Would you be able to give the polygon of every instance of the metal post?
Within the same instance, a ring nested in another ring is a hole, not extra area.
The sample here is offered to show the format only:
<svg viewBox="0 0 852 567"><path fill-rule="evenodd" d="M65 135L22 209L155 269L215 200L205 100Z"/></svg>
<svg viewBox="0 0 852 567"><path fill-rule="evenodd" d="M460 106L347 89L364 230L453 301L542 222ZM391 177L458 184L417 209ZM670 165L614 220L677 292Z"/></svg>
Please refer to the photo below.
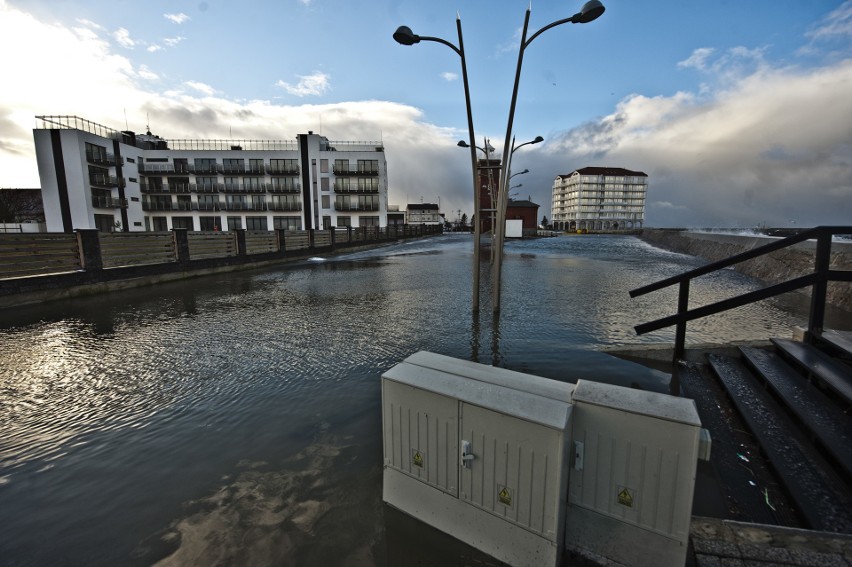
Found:
<svg viewBox="0 0 852 567"><path fill-rule="evenodd" d="M686 320L679 320L676 325L675 344L673 359L675 362L683 358L685 351L685 344L686 324ZM677 311L678 315L683 315L688 311L689 285L690 280L687 279L680 282L679 286L678 305Z"/></svg>
<svg viewBox="0 0 852 567"><path fill-rule="evenodd" d="M526 12L520 44L517 66L502 157L501 172L498 182L497 215L494 241L492 245L494 249L495 259L492 268L492 308L494 312L499 312L500 308L501 288L501 278L503 254L503 247L505 228L506 202L508 194L508 172L511 153L511 145L513 122L516 105L524 52L527 41L528 25L531 11L528 7Z"/></svg>
<svg viewBox="0 0 852 567"><path fill-rule="evenodd" d="M810 310L807 341L812 342L814 336L823 330L825 305L827 292L827 285L830 262L831 240L832 236L829 231L823 230L817 237L814 271L819 279L812 287Z"/></svg>

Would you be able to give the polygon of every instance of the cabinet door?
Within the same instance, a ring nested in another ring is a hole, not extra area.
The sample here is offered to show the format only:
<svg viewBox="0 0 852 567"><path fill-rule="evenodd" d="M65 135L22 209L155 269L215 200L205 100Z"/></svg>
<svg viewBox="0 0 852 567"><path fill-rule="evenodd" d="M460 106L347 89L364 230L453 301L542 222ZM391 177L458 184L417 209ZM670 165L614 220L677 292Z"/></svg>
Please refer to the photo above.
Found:
<svg viewBox="0 0 852 567"><path fill-rule="evenodd" d="M475 457L460 464L460 498L552 541L556 541L559 527L558 505L560 494L564 494L564 480L560 472L560 464L563 458L563 436L557 430L465 403L460 403L460 446L466 446Z"/></svg>
<svg viewBox="0 0 852 567"><path fill-rule="evenodd" d="M458 496L459 449L458 444L458 400L396 382L383 380L383 402L384 452L385 464L454 496Z"/></svg>

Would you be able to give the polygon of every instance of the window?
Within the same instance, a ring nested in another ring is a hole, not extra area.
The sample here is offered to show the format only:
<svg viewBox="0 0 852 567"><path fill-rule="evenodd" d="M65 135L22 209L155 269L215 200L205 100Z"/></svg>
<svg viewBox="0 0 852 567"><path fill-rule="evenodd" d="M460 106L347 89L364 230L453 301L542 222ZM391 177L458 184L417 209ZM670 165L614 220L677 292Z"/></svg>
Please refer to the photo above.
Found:
<svg viewBox="0 0 852 567"><path fill-rule="evenodd" d="M351 179L347 177L343 178L335 179L334 187L336 192L350 192L350 185Z"/></svg>
<svg viewBox="0 0 852 567"><path fill-rule="evenodd" d="M321 159L320 162L320 169L321 173L328 173L329 169L329 160L327 159Z"/></svg>
<svg viewBox="0 0 852 567"><path fill-rule="evenodd" d="M167 218L162 216L155 216L151 218L153 231L164 232L168 231L168 227Z"/></svg>
<svg viewBox="0 0 852 567"><path fill-rule="evenodd" d="M240 191L239 178L237 177L225 176L224 179L224 185L225 191Z"/></svg>
<svg viewBox="0 0 852 567"><path fill-rule="evenodd" d="M128 156L127 161L130 163L136 163L136 162L133 158L129 158Z"/></svg>
<svg viewBox="0 0 852 567"><path fill-rule="evenodd" d="M302 225L301 222L301 217L297 216L275 216L273 219L273 225L275 229L284 230L301 230Z"/></svg>
<svg viewBox="0 0 852 567"><path fill-rule="evenodd" d="M218 231L220 227L219 226L219 217L213 216L202 216L199 218L200 224L200 231Z"/></svg>
<svg viewBox="0 0 852 567"><path fill-rule="evenodd" d="M378 192L378 178L358 178L358 192Z"/></svg>
<svg viewBox="0 0 852 567"><path fill-rule="evenodd" d="M187 173L189 170L188 163L188 159L184 158L176 158L172 161L174 161L174 169L176 173Z"/></svg>
<svg viewBox="0 0 852 567"><path fill-rule="evenodd" d="M321 190L327 192L330 190L330 186L329 179L328 177L322 177L321 180Z"/></svg>
<svg viewBox="0 0 852 567"><path fill-rule="evenodd" d="M269 173L274 174L293 174L298 173L297 159L270 159L269 164Z"/></svg>
<svg viewBox="0 0 852 567"><path fill-rule="evenodd" d="M216 160L213 158L195 158L194 163L195 168L195 172L200 173L217 173Z"/></svg>
<svg viewBox="0 0 852 567"><path fill-rule="evenodd" d="M295 178L291 177L273 177L271 180L271 184L273 191L284 191L289 192L298 190L298 185Z"/></svg>
<svg viewBox="0 0 852 567"><path fill-rule="evenodd" d="M246 226L247 230L262 231L268 230L267 225L267 218L264 216L246 216Z"/></svg>
<svg viewBox="0 0 852 567"><path fill-rule="evenodd" d="M246 190L250 191L257 192L262 190L262 186L260 178L256 177L243 177L243 186Z"/></svg>
<svg viewBox="0 0 852 567"><path fill-rule="evenodd" d="M331 207L330 200L330 196L328 195L322 195L322 208L324 209L328 209Z"/></svg>
<svg viewBox="0 0 852 567"><path fill-rule="evenodd" d="M183 217L174 216L172 219L172 225L173 229L179 229L194 230L193 221L193 217Z"/></svg>
<svg viewBox="0 0 852 567"><path fill-rule="evenodd" d="M323 216L322 218L322 222L323 230L327 230L331 229L331 217L329 216Z"/></svg>
<svg viewBox="0 0 852 567"><path fill-rule="evenodd" d="M209 192L218 190L217 177L196 177L196 184L199 191L204 191Z"/></svg>
<svg viewBox="0 0 852 567"><path fill-rule="evenodd" d="M264 173L264 166L263 159L249 159L249 170L253 173Z"/></svg>
<svg viewBox="0 0 852 567"><path fill-rule="evenodd" d="M179 210L188 211L193 209L190 195L177 195L177 209Z"/></svg>
<svg viewBox="0 0 852 567"><path fill-rule="evenodd" d="M301 202L298 195L271 195L270 198L269 209L279 211L296 211L301 210Z"/></svg>
<svg viewBox="0 0 852 567"><path fill-rule="evenodd" d="M242 230L242 218L238 216L227 216L227 222L228 230Z"/></svg>
<svg viewBox="0 0 852 567"><path fill-rule="evenodd" d="M138 179L133 177L129 177L129 182L136 183L138 182Z"/></svg>
<svg viewBox="0 0 852 567"><path fill-rule="evenodd" d="M87 161L98 163L102 163L107 161L107 156L106 147L100 146L86 142L85 147L86 157Z"/></svg>
<svg viewBox="0 0 852 567"><path fill-rule="evenodd" d="M359 226L364 227L379 227L379 216L366 216L359 218Z"/></svg>
<svg viewBox="0 0 852 567"><path fill-rule="evenodd" d="M340 227L351 227L351 217L349 216L338 216L337 219L337 226Z"/></svg>
<svg viewBox="0 0 852 567"><path fill-rule="evenodd" d="M223 169L224 173L241 173L245 171L244 159L240 158L239 159L233 158L224 158L223 161Z"/></svg>
<svg viewBox="0 0 852 567"><path fill-rule="evenodd" d="M348 173L349 169L349 163L348 159L335 159L333 166L334 173Z"/></svg>
<svg viewBox="0 0 852 567"><path fill-rule="evenodd" d="M203 211L215 211L219 210L219 196L215 194L198 194L198 210Z"/></svg>
<svg viewBox="0 0 852 567"><path fill-rule="evenodd" d="M115 220L113 215L95 214L94 217L95 222L95 226L98 231L105 232L113 232L115 228L114 224Z"/></svg>
<svg viewBox="0 0 852 567"><path fill-rule="evenodd" d="M358 172L365 173L378 173L378 160L358 160L357 163Z"/></svg>

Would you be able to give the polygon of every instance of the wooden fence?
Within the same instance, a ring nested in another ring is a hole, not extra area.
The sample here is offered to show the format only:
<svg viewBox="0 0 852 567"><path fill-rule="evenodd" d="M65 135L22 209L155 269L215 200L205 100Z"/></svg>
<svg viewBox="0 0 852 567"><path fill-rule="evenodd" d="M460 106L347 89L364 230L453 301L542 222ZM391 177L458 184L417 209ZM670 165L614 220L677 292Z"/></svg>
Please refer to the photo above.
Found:
<svg viewBox="0 0 852 567"><path fill-rule="evenodd" d="M389 241L442 233L439 226L414 226L404 225L397 227L368 227L324 230L226 231L197 231L175 230L167 232L103 233L93 230L79 230L74 233L42 233L0 234L0 281L68 273L93 273L133 267L180 265L180 269L207 266L202 264L240 263L266 260L360 245L371 242Z"/></svg>

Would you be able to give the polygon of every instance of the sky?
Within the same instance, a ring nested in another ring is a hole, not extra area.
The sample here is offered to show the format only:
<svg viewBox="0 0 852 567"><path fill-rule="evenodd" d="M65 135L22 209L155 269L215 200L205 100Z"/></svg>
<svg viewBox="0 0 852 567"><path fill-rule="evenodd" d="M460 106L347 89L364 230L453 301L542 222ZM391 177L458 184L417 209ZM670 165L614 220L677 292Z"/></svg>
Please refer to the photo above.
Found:
<svg viewBox="0 0 852 567"><path fill-rule="evenodd" d="M421 36L441 38L459 47L456 19L461 21L477 146L487 141L501 153L504 142L525 14L530 10L529 35L580 10L581 2L562 0L295 0L244 1L0 0L0 187L39 187L32 132L38 115L76 115L118 130L150 131L166 139L243 139L290 140L310 130L336 141L383 141L387 155L390 204L438 202L449 221L474 211L470 153L456 144L469 138L460 57L450 48L432 40L406 47L392 40L394 30L404 24ZM513 197L538 202L541 216L551 217L551 188L555 177L585 166L623 167L649 174L646 227L788 227L852 223L852 0L604 0L606 12L590 24L564 24L548 29L525 47L512 133L520 144L541 135L545 142L520 148L513 156L512 170L530 172L513 178Z"/></svg>

